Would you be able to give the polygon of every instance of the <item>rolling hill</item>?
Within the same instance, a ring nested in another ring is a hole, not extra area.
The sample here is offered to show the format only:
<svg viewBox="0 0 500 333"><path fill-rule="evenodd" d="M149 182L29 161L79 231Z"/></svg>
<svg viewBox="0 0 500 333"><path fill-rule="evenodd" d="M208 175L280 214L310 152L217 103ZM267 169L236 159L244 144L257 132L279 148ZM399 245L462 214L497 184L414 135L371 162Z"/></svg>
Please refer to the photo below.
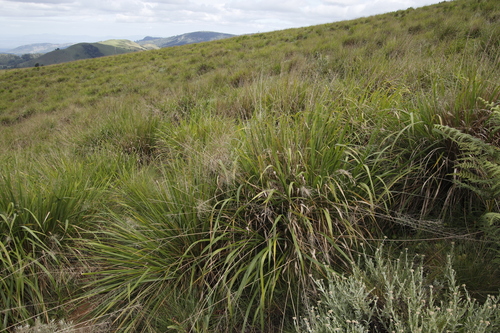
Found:
<svg viewBox="0 0 500 333"><path fill-rule="evenodd" d="M43 54L24 54L21 56L13 54L7 53L0 53L0 69L16 68L20 64L27 61L35 59L42 55Z"/></svg>
<svg viewBox="0 0 500 333"><path fill-rule="evenodd" d="M50 52L56 49L64 49L76 43L65 43L61 44L49 43L34 43L36 44L23 45L7 51L9 53L17 55L30 54L41 54Z"/></svg>
<svg viewBox="0 0 500 333"><path fill-rule="evenodd" d="M236 35L222 33L201 31L202 32L194 32L166 38L160 37L147 37L136 42L125 39L112 39L105 41L94 43L62 44L40 43L21 46L15 49L11 50L0 58L0 68L30 67L56 64L78 60L140 51L151 50L167 47L211 41L233 37ZM37 54L26 58L32 58L27 61L18 54L29 54L37 52ZM16 54L17 58L10 55L9 54Z"/></svg>
<svg viewBox="0 0 500 333"><path fill-rule="evenodd" d="M56 64L78 60L121 54L146 50L147 49L133 42L126 40L111 40L97 43L80 43L72 45L65 49L57 49L51 52L45 54L35 59L19 64L19 67L30 67Z"/></svg>
<svg viewBox="0 0 500 333"><path fill-rule="evenodd" d="M148 49L143 46L144 45L139 45L138 43L125 39L112 39L104 41L98 42L100 44L107 45L119 48L126 50L135 51L142 51Z"/></svg>
<svg viewBox="0 0 500 333"><path fill-rule="evenodd" d="M205 31L199 31L166 38L160 37L152 37L148 36L141 40L137 41L138 44L143 45L153 44L160 48L190 44L218 40L228 38L236 36L231 34L222 33Z"/></svg>

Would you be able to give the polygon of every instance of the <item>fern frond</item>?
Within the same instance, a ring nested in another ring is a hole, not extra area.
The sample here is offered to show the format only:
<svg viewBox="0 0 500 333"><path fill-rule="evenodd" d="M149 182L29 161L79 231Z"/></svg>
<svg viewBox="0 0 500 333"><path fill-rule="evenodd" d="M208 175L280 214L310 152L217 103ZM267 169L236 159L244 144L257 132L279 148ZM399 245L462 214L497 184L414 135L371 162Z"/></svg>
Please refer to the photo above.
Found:
<svg viewBox="0 0 500 333"><path fill-rule="evenodd" d="M495 109L490 116L489 122L492 127L492 134L498 134L496 133L500 132L500 105L497 105L496 107L496 111Z"/></svg>
<svg viewBox="0 0 500 333"><path fill-rule="evenodd" d="M483 164L484 167L489 176L498 179L500 179L500 166L498 163L494 163L489 161L484 161Z"/></svg>
<svg viewBox="0 0 500 333"><path fill-rule="evenodd" d="M500 225L500 213L490 212L489 212L482 215L480 221L486 226Z"/></svg>
<svg viewBox="0 0 500 333"><path fill-rule="evenodd" d="M486 200L497 200L500 196L500 149L483 141L478 138L463 132L458 129L443 125L435 125L435 130L446 138L455 142L460 151L455 166L455 172L452 174L457 184L464 188L472 191L479 195ZM491 121L498 121L500 130L500 112L494 111Z"/></svg>

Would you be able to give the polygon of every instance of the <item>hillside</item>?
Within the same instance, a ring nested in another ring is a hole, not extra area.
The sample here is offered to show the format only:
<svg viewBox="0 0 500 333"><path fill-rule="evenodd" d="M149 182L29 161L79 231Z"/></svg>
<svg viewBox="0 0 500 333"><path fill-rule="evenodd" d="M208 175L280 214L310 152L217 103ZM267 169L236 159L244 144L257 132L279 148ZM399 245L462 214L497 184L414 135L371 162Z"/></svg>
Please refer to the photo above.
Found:
<svg viewBox="0 0 500 333"><path fill-rule="evenodd" d="M107 45L115 47L122 49L133 51L144 51L145 49L144 47L136 43L126 39L110 39L112 40L102 41L98 43L100 44Z"/></svg>
<svg viewBox="0 0 500 333"><path fill-rule="evenodd" d="M203 32L194 32L166 38L154 37L146 37L142 40L135 42L124 39L113 39L96 43L60 44L41 43L22 46L10 51L10 53L17 54L22 54L30 59L26 61L21 56L13 57L6 54L0 58L0 65L2 69L20 67L30 67L56 64L78 60L147 50L152 50L167 47L217 40L236 36L229 34L201 31ZM45 53L41 59L33 60ZM33 53L32 57L27 55Z"/></svg>
<svg viewBox="0 0 500 333"><path fill-rule="evenodd" d="M25 54L21 56L20 56L13 54L4 54L0 53L0 69L16 68L19 64L30 60L35 59L40 56L42 55L40 54Z"/></svg>
<svg viewBox="0 0 500 333"><path fill-rule="evenodd" d="M497 0L458 0L352 20L97 58L59 64L0 71L0 325L0 331L16 331L15 327L30 324L21 331L77 332L77 324L95 332L331 332L496 332L500 331L500 39L500 7ZM107 45L85 44L71 46L69 53L96 56L119 49L120 40Z"/></svg>
<svg viewBox="0 0 500 333"><path fill-rule="evenodd" d="M165 38L151 37L150 36L143 38L145 39L136 42L141 45L146 45L150 44L158 46L160 48L176 46L217 40L233 37L236 36L231 34L213 32L203 31L196 32L190 33Z"/></svg>
<svg viewBox="0 0 500 333"><path fill-rule="evenodd" d="M105 56L122 54L132 52L142 51L146 49L130 41L120 40L109 40L111 41L96 43L80 43L72 45L65 49L57 49L51 52L45 54L35 59L19 64L19 67L35 67L37 64L41 66L56 64L78 60L101 57Z"/></svg>
<svg viewBox="0 0 500 333"><path fill-rule="evenodd" d="M36 44L25 45L17 47L13 49L9 50L9 53L17 55L30 54L41 54L46 53L52 51L56 49L63 49L69 47L75 43L65 43L61 44L47 43L34 43Z"/></svg>

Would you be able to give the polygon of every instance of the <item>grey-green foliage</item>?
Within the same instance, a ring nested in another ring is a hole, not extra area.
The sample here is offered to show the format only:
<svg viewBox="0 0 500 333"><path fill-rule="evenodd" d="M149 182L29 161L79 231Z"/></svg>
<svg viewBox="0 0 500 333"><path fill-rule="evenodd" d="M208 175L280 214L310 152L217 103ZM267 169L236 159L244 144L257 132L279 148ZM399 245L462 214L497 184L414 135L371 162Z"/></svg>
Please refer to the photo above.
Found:
<svg viewBox="0 0 500 333"><path fill-rule="evenodd" d="M376 250L374 257L363 253L357 263L353 265L353 272L350 276L330 275L326 281L320 280L316 281L319 297L315 304L309 306L306 314L299 318L294 318L297 332L475 332L497 332L500 327L499 297L488 296L483 304L470 297L465 285L459 286L452 265L452 255L449 255L442 276L431 280L425 273L422 256L411 257L406 250L395 260L387 259L382 246Z"/></svg>
<svg viewBox="0 0 500 333"><path fill-rule="evenodd" d="M109 332L108 322L107 324L106 322L102 323L93 325L75 325L71 322L67 322L66 320L59 320L57 321L53 319L47 323L43 323L38 316L35 320L34 325L20 325L15 327L14 333L54 333L58 332L75 333L100 333Z"/></svg>

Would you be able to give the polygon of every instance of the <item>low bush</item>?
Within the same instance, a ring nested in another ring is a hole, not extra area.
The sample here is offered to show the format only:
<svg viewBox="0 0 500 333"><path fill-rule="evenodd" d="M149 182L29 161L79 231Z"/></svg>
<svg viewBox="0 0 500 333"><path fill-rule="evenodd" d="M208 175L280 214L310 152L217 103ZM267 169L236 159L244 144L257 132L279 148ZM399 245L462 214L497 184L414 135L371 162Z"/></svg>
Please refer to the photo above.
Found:
<svg viewBox="0 0 500 333"><path fill-rule="evenodd" d="M374 255L370 256L367 250L363 251L358 260L353 266L352 274L348 275L329 274L327 280L315 280L317 291L316 297L311 297L306 313L299 318L295 318L297 332L462 332L497 332L500 328L500 297L488 296L485 302L481 304L470 296L465 285L458 285L455 272L452 267L452 254L448 255L446 263L441 275L430 278L426 273L422 256L412 256L405 249L396 260L390 259L382 246L377 248Z"/></svg>

